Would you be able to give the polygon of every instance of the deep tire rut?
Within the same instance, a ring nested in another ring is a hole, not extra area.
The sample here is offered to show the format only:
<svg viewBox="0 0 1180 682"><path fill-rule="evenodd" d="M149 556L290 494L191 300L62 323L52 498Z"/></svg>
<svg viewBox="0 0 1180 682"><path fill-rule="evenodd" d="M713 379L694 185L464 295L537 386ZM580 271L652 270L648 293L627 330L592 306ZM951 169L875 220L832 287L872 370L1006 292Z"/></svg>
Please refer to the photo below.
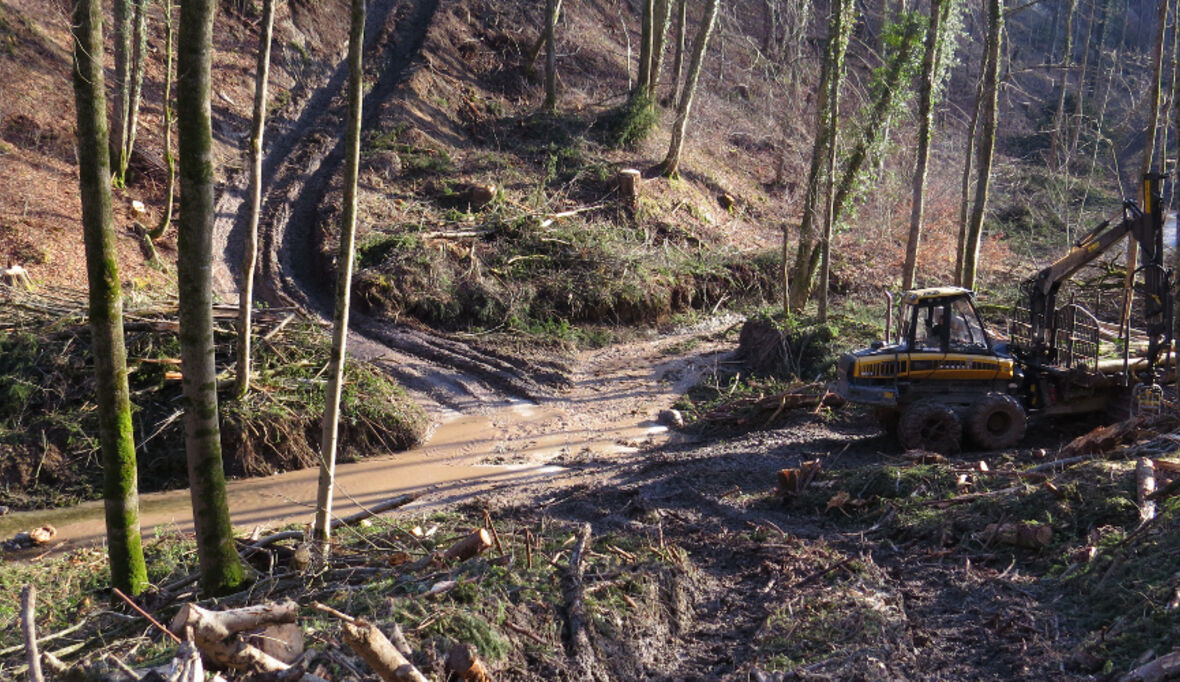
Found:
<svg viewBox="0 0 1180 682"><path fill-rule="evenodd" d="M330 197L328 190L344 162L343 124L345 109L343 93L347 82L347 64L340 62L323 85L311 93L296 121L285 131L274 134L264 160L264 204L259 226L258 297L273 305L294 306L322 319L332 319L335 274L323 271L316 258L316 221ZM351 315L349 350L356 357L379 362L406 387L444 408L465 411L498 406L511 399L541 400L554 394L550 387L567 383L562 372L521 359L479 349L452 338L368 317L354 310ZM369 129L408 76L436 12L440 0L376 0L370 5L366 27L366 70L380 72L378 80L365 97L362 128ZM217 285L221 296L236 295L242 238L249 205L244 201L246 179L243 174L220 196L215 234Z"/></svg>

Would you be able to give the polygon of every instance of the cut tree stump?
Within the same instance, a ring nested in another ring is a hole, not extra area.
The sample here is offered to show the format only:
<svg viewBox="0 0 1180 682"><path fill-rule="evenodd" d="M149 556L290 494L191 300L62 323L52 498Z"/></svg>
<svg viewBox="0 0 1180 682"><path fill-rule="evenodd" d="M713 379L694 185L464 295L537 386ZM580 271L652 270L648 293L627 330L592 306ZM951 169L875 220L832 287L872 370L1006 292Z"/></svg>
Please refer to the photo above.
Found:
<svg viewBox="0 0 1180 682"><path fill-rule="evenodd" d="M442 559L447 562L464 561L474 557L491 547L493 543L491 535L486 528L479 528L450 547L442 554Z"/></svg>
<svg viewBox="0 0 1180 682"><path fill-rule="evenodd" d="M988 524L985 530L985 536L996 542L1029 549L1039 549L1048 545L1052 539L1052 528L1046 525L1035 525L1024 523L1003 523L1001 524Z"/></svg>
<svg viewBox="0 0 1180 682"><path fill-rule="evenodd" d="M641 178L641 172L636 169L625 169L620 171L617 177L617 181L622 202L629 215L633 218L638 214Z"/></svg>
<svg viewBox="0 0 1180 682"><path fill-rule="evenodd" d="M464 643L456 643L451 649L448 655L446 665L449 670L465 682L492 682L492 678L472 645Z"/></svg>

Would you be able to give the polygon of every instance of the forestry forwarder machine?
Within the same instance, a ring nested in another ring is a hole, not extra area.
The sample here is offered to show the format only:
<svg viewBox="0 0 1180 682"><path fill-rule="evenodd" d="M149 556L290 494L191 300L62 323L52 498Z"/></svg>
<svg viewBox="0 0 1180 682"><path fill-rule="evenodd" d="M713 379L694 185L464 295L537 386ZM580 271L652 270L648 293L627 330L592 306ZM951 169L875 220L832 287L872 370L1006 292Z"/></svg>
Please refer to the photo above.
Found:
<svg viewBox="0 0 1180 682"><path fill-rule="evenodd" d="M871 405L881 426L897 436L904 448L949 453L960 451L964 432L981 449L1002 449L1018 443L1025 434L1028 415L1052 415L1103 411L1126 394L1132 377L1139 381L1133 392L1134 410L1158 409L1163 400L1156 370L1165 351L1171 361L1173 303L1170 271L1164 265L1162 208L1157 186L1163 177L1153 173L1144 177L1145 210L1125 200L1120 222L1108 219L1077 241L1066 255L1021 284L1025 307L1017 306L1010 322L1010 341L997 342L989 336L974 305L974 292L952 286L907 291L901 295L898 338L891 343L893 295L889 299L885 341L844 355L838 360L838 393L848 401ZM1062 283L1129 234L1138 244L1144 281L1143 320L1149 343L1144 358L1099 361L1100 323L1085 307L1072 302L1059 308L1057 299Z"/></svg>

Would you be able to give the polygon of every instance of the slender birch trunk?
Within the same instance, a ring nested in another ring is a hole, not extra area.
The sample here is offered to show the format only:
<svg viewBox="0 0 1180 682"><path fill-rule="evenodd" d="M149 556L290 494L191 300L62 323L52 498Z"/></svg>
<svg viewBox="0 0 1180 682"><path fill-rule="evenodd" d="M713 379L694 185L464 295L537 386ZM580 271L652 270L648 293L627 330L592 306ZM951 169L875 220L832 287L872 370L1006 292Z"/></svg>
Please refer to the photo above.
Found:
<svg viewBox="0 0 1180 682"><path fill-rule="evenodd" d="M326 553L330 540L330 526L339 425L339 411L346 357L346 346L350 307L351 280L354 257L354 241L357 207L357 183L359 167L363 83L362 59L365 18L365 0L352 0L351 23L348 63L350 75L348 89L349 112L346 135L346 154L344 178L344 203L338 256L333 344L328 385L322 426L321 463L317 496L317 504L313 535Z"/></svg>
<svg viewBox="0 0 1180 682"><path fill-rule="evenodd" d="M258 225L262 201L262 180L263 138L265 129L268 80L274 16L274 0L264 0L257 58L250 147L249 211L242 256L242 283L239 295L237 378L236 393L239 398L248 394L251 371L252 336L252 317L254 278L257 259Z"/></svg>

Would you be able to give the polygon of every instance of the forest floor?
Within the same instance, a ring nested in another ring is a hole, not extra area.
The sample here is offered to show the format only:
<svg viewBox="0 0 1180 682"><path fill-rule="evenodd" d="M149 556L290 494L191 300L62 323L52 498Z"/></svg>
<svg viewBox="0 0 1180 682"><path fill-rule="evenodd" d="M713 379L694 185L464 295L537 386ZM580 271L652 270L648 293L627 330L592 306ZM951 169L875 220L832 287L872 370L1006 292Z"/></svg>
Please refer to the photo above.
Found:
<svg viewBox="0 0 1180 682"><path fill-rule="evenodd" d="M413 662L436 679L446 679L444 660L454 642L472 644L498 680L1109 679L1170 651L1180 624L1173 499L1161 502L1156 522L1140 523L1133 459L1147 455L1165 472L1172 462L1174 424L1139 424L1122 443L1107 443L1067 467L1049 464L1062 448L1094 425L1085 421L1039 422L1019 449L939 458L898 451L861 409L788 410L756 429L689 429L609 448L567 448L543 456L562 468L538 480L479 485L461 503L431 504L429 493L415 506L343 530L325 567L295 561L300 539L242 549L259 573L252 589L216 603L219 608L294 598L309 651L298 663L317 676L337 680L370 678L366 665L341 645L338 623L314 607L315 601L406 633ZM612 346L550 363L536 353L410 328L383 332L363 320L355 349L404 373L398 377L442 409L494 412L509 396L565 406L580 430L611 430L621 422L651 422L696 380L727 382L732 340L713 331ZM523 9L503 18L487 2L419 2L377 2L390 19L372 30L392 75L411 62L396 40L399 16L417 27L442 4L423 62L408 85L378 78L378 93L395 92L430 143L525 128L529 119L487 115L503 107L529 108L526 82L498 61L509 47L532 41ZM25 63L44 64L42 85L22 81L22 114L5 118L0 168L27 197L0 205L0 242L44 282L82 282L80 250L64 225L76 220L76 205L58 206L53 198L73 195L68 130L47 120L69 108L61 77L69 58L60 16L39 23L0 22L11 47L0 60L4 83ZM176 649L166 635L109 594L103 549L87 546L61 555L31 549L0 558L0 678L22 676L17 587L32 583L41 591L38 631L56 637L42 645L71 664L119 675L112 658L137 669L168 663ZM767 248L790 211L789 202L760 202L774 146L736 130L726 142L690 152L685 181L653 195L673 208L671 219ZM276 141L275 173L304 180L277 183L275 192L310 198L290 219L316 216L332 177L334 133L308 134L301 112L324 116L319 132L338 129L330 98L299 88L336 72L312 73L316 65L339 63L331 48L300 56L290 37L310 26L341 47L342 20L320 3L291 3L280 74L290 92ZM192 537L181 529L163 529L147 542L153 588L137 602L165 623L196 594L190 578L198 568ZM596 1L568 29L599 36L581 57L586 74L567 70L571 111L621 91L618 36L610 36L615 8ZM235 164L249 96L249 29L240 21L218 35L223 83L217 98L219 168ZM291 244L271 234L265 287L315 311L327 280L324 254L311 252L312 225L302 225ZM146 264L129 230L119 232L130 296L166 291L170 237L161 245L164 267ZM847 289L876 291L877 273L895 266L871 243L842 253L836 280ZM702 129L731 130L728 103L773 109L772 97L718 91L701 100ZM447 564L430 558L480 527L494 528L499 541L481 555ZM228 294L235 264L231 174L219 229L219 277ZM151 178L117 198L121 224L128 225L134 191L158 208L161 189ZM642 165L660 157L658 140L637 151L615 153L611 165ZM780 471L817 471L805 487L779 489ZM16 0L0 5L26 18L54 4ZM723 189L739 196L738 212L718 211L714 197ZM587 650L570 630L580 606L585 609ZM499 424L507 441L536 435L506 419ZM539 464L510 449L488 463ZM484 165L487 152L473 149L458 172ZM497 95L471 89L491 78L506 86ZM433 201L392 202L406 215ZM475 247L439 246L474 262ZM886 206L880 226L867 226L879 238L891 230ZM62 101L32 104L36 92L54 92ZM533 179L520 180L515 197L528 196ZM588 523L587 551L574 553ZM583 591L565 589L580 571ZM405 370L416 351L430 357ZM430 184L417 179L407 197Z"/></svg>

